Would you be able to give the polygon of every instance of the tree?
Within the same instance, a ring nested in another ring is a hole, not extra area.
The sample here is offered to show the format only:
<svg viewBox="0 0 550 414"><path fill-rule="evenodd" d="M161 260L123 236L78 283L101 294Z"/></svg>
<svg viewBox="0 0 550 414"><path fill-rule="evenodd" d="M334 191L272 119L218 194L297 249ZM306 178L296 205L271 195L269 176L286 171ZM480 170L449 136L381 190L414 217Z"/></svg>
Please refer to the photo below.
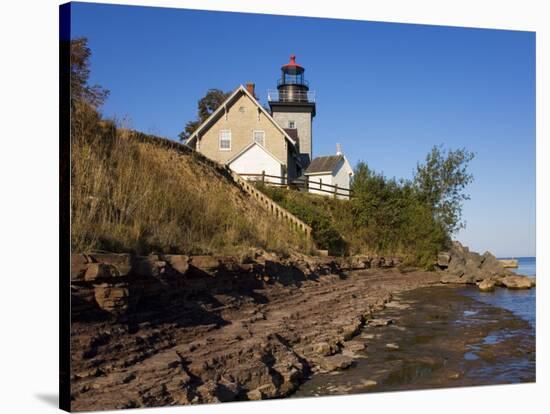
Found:
<svg viewBox="0 0 550 414"><path fill-rule="evenodd" d="M178 135L181 141L187 140L200 125L230 96L231 92L224 92L219 89L209 89L204 97L198 101L198 116L197 120L187 122L184 130Z"/></svg>
<svg viewBox="0 0 550 414"><path fill-rule="evenodd" d="M419 199L430 207L433 215L443 226L449 235L451 235L466 225L462 220L462 209L463 201L470 199L469 195L464 192L465 188L473 181L473 175L468 172L468 165L475 155L464 148L460 149L447 151L441 146L434 146L427 156L424 164L417 164L416 172L413 181Z"/></svg>
<svg viewBox="0 0 550 414"><path fill-rule="evenodd" d="M109 94L109 91L98 85L89 85L88 83L90 72L90 64L89 60L92 52L88 46L88 39L84 37L72 39L70 45L70 76L71 102L74 106L74 102L83 102L95 108L97 108L102 105Z"/></svg>

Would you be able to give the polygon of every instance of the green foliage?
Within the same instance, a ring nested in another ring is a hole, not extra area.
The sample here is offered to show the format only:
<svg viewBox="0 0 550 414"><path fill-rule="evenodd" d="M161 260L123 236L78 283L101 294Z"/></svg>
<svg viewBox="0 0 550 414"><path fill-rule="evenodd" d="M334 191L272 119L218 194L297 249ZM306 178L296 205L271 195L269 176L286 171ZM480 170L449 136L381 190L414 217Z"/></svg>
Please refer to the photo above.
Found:
<svg viewBox="0 0 550 414"><path fill-rule="evenodd" d="M200 125L230 96L231 92L224 92L218 89L209 89L204 97L198 101L198 116L197 120L187 122L184 130L178 135L181 141L187 140Z"/></svg>
<svg viewBox="0 0 550 414"><path fill-rule="evenodd" d="M432 151L428 157L429 168L418 167L421 172L413 181L388 178L372 170L363 161L357 164L352 185L355 197L349 201L269 187L262 188L272 199L312 226L314 239L318 247L328 249L334 254L373 254L403 257L406 265L429 268L433 265L438 252L447 247L451 234L449 225L460 211L459 201L466 199L461 190L472 180L465 166L471 158L470 153L460 150L450 152L446 159L440 152Z"/></svg>
<svg viewBox="0 0 550 414"><path fill-rule="evenodd" d="M350 207L355 223L363 238L363 245L370 251L383 254L398 254L405 257L410 263L427 267L434 259L438 251L444 247L448 240L448 235L439 221L435 218L429 205L419 198L417 190L410 181L404 180L389 179L371 170L364 162L359 162L356 168L352 187L355 193L356 197L350 201Z"/></svg>
<svg viewBox="0 0 550 414"><path fill-rule="evenodd" d="M344 255L348 250L348 245L334 225L334 219L331 213L326 207L326 198L300 193L279 188L263 186L260 185L260 189L276 202L306 223L311 226L313 231L312 235L318 248L329 250L330 253L336 255Z"/></svg>
<svg viewBox="0 0 550 414"><path fill-rule="evenodd" d="M75 102L83 102L95 108L101 106L109 95L109 91L98 85L89 85L88 81L90 73L90 65L89 61L91 54L88 44L88 40L84 37L71 40L70 46L70 77L71 101L74 105Z"/></svg>
<svg viewBox="0 0 550 414"><path fill-rule="evenodd" d="M473 181L473 176L468 171L469 162L474 158L474 154L464 149L445 151L442 146L434 146L426 158L425 163L417 165L414 183L419 199L430 207L435 218L442 224L449 236L465 226L462 220L462 203L470 198L463 190Z"/></svg>

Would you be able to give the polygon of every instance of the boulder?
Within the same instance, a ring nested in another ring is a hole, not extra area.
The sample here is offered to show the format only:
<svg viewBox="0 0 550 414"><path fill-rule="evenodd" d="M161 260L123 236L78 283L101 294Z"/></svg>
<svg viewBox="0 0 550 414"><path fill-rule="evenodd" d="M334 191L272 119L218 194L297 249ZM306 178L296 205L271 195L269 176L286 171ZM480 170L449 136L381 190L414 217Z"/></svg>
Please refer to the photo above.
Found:
<svg viewBox="0 0 550 414"><path fill-rule="evenodd" d="M71 254L71 281L84 281L84 276L88 266L88 258L83 254Z"/></svg>
<svg viewBox="0 0 550 414"><path fill-rule="evenodd" d="M485 279L477 284L478 287L480 291L486 292L493 291L495 287L496 284L494 280L489 279Z"/></svg>
<svg viewBox="0 0 550 414"><path fill-rule="evenodd" d="M100 308L114 315L119 316L127 312L131 306L136 304L138 297L134 294L131 298L130 293L129 285L126 283L111 284L103 283L101 284L95 285L94 292L95 300Z"/></svg>
<svg viewBox="0 0 550 414"><path fill-rule="evenodd" d="M451 256L449 252L441 252L438 254L437 261L437 265L441 268L447 268L449 265L451 258Z"/></svg>
<svg viewBox="0 0 550 414"><path fill-rule="evenodd" d="M188 271L189 265L189 257L185 255L165 255L165 259L173 269L182 274L183 274Z"/></svg>
<svg viewBox="0 0 550 414"><path fill-rule="evenodd" d="M499 282L502 285L510 289L529 289L536 285L531 278L524 276L517 275L515 276L507 276L500 279Z"/></svg>
<svg viewBox="0 0 550 414"><path fill-rule="evenodd" d="M454 240L449 251L450 258L446 269L443 273L441 279L441 283L477 284L483 280L512 274L507 271L491 252L486 252L482 255L475 252L471 252L467 247L463 246L458 242ZM440 269L445 267L439 265Z"/></svg>
<svg viewBox="0 0 550 414"><path fill-rule="evenodd" d="M470 252L465 256L466 260L465 266L468 268L474 269L478 269L480 268L482 263L483 263L483 259L481 255L475 252Z"/></svg>
<svg viewBox="0 0 550 414"><path fill-rule="evenodd" d="M506 271L502 265L494 255L487 251L482 256L482 262L481 269L486 273L491 275L495 275L505 273Z"/></svg>
<svg viewBox="0 0 550 414"><path fill-rule="evenodd" d="M320 367L326 371L330 371L341 370L349 368L353 363L353 358L347 356L341 355L335 355L333 356L325 357L320 360Z"/></svg>
<svg viewBox="0 0 550 414"><path fill-rule="evenodd" d="M275 395L277 391L276 387L272 384L266 384L248 392L246 397L250 400L260 400L271 397Z"/></svg>
<svg viewBox="0 0 550 414"><path fill-rule="evenodd" d="M368 256L364 256L360 255L361 256L352 256L350 259L350 269L354 270L358 270L365 269L369 267L370 267L370 259Z"/></svg>
<svg viewBox="0 0 550 414"><path fill-rule="evenodd" d="M198 256L190 256L189 262L192 266L204 271L208 272L216 270L220 266L220 262L219 258L213 256L205 255Z"/></svg>
<svg viewBox="0 0 550 414"><path fill-rule="evenodd" d="M313 352L321 356L328 356L334 354L335 350L333 348L329 343L325 342L319 342L321 343L314 344L312 347Z"/></svg>
<svg viewBox="0 0 550 414"><path fill-rule="evenodd" d="M88 265L84 275L84 280L90 282L96 281L104 279L113 279L121 276L118 270L115 266L109 264L101 263L92 263Z"/></svg>
<svg viewBox="0 0 550 414"><path fill-rule="evenodd" d="M110 265L115 267L117 271L119 276L125 276L129 274L132 268L132 256L129 254L103 253L93 253L89 255L93 262L105 264Z"/></svg>
<svg viewBox="0 0 550 414"><path fill-rule="evenodd" d="M466 268L465 267L464 274L460 277L461 282L459 283L470 284L476 284L481 281L485 279L487 275L483 273L480 269L472 266L470 268L470 266Z"/></svg>

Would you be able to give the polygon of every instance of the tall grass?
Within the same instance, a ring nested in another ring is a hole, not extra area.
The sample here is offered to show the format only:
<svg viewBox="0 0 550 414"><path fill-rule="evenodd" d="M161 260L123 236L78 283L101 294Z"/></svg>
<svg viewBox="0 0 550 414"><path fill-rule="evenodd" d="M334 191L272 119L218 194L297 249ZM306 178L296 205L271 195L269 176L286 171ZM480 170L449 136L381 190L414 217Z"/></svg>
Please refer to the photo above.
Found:
<svg viewBox="0 0 550 414"><path fill-rule="evenodd" d="M153 252L197 254L242 254L253 247L282 252L291 250L310 251L309 243L304 237L270 216L251 198L245 194L219 171L199 157L179 152L136 139L136 133L118 129L113 122L104 121L95 110L81 104L74 106L72 118L71 165L71 237L73 251L81 252L99 250L145 254Z"/></svg>

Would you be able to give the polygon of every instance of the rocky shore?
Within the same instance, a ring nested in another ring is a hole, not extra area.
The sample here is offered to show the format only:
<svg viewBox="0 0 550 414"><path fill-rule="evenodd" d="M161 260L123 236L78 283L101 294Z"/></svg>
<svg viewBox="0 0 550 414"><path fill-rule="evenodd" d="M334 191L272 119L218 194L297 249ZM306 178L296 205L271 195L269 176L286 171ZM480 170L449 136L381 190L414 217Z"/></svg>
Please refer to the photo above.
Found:
<svg viewBox="0 0 550 414"><path fill-rule="evenodd" d="M400 272L391 267L398 261L364 257L341 261L331 258L314 258L297 255L286 259L259 251L255 256L239 260L206 256L195 257L160 255L143 257L109 254L74 255L72 259L72 408L77 411L260 399L288 396L313 372L325 372L348 368L354 361L353 353L365 345L353 339L365 324L373 325L388 323L376 318L376 312L383 309L394 293L439 283L439 275L434 272Z"/></svg>
<svg viewBox="0 0 550 414"><path fill-rule="evenodd" d="M477 252L473 252L455 240L448 252L441 252L438 256L437 266L442 272L441 283L468 284L476 284L481 291L492 291L496 286L512 289L529 289L535 286L536 282L534 278L519 275L505 268L501 262L490 252L486 252L481 255Z"/></svg>
<svg viewBox="0 0 550 414"><path fill-rule="evenodd" d="M261 251L239 259L228 257L165 255L135 256L124 254L76 254L72 256L71 272L72 319L71 342L72 409L77 411L188 404L276 398L290 395L312 374L346 369L355 363L366 342L358 335L364 327L391 325L391 320L377 316L394 295L422 287L452 283L478 284L484 290L484 284L527 287L527 281L504 269L491 254L478 255L455 243L449 251L440 255L437 271L398 271L399 260L363 256L343 259L297 255L282 257Z"/></svg>

